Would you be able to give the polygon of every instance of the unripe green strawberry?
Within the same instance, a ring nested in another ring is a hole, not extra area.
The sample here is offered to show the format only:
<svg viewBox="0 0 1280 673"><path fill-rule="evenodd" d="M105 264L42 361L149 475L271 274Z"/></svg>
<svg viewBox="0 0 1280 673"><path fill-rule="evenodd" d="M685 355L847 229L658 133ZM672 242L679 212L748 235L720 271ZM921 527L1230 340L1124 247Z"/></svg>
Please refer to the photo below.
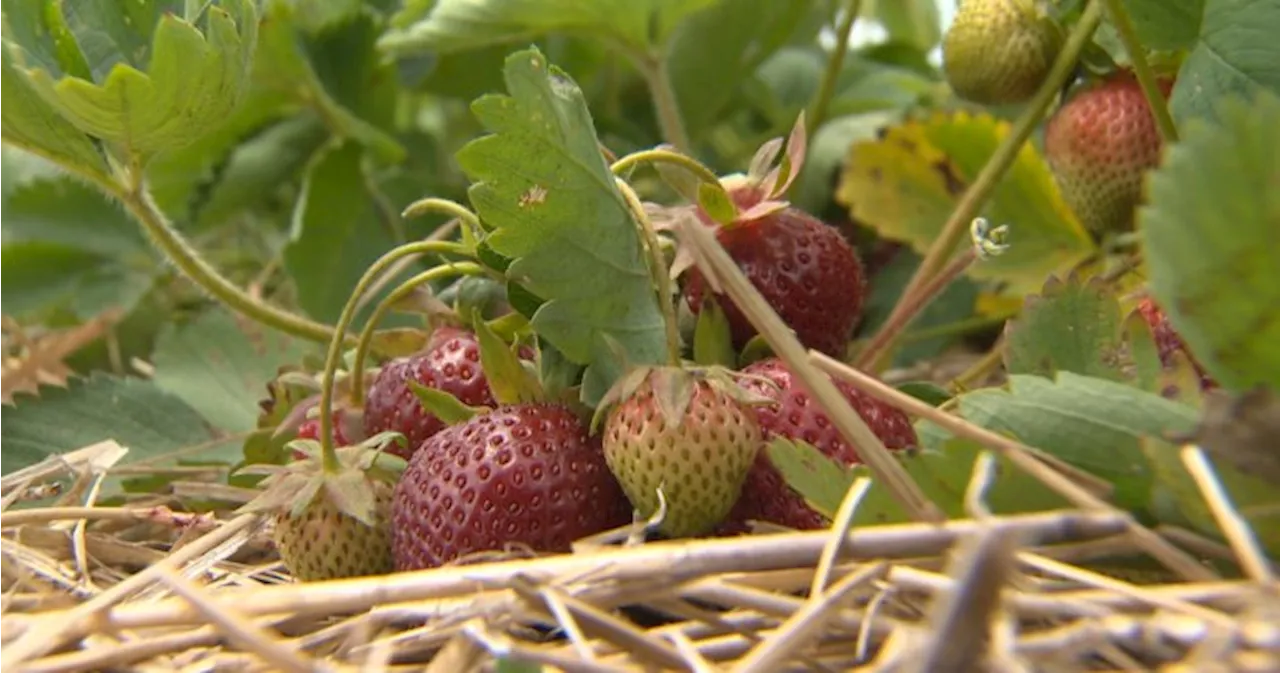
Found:
<svg viewBox="0 0 1280 673"><path fill-rule="evenodd" d="M985 105L1022 103L1029 99L1044 81L1062 45L1062 36L1057 26L1039 6L1039 0L963 0L942 43L944 72L951 87L960 98Z"/></svg>
<svg viewBox="0 0 1280 673"><path fill-rule="evenodd" d="M1142 198L1144 174L1159 164L1163 143L1153 114L1136 79L1131 72L1121 70L1103 81L1083 89L1057 110L1047 123L1044 142L1045 156L1066 201L1086 228L1098 232L1129 229L1132 225L1136 209ZM1157 81L1160 91L1167 99L1174 83L1166 78Z"/></svg>
<svg viewBox="0 0 1280 673"><path fill-rule="evenodd" d="M404 468L404 459L382 452L381 447L398 436L393 433L382 433L359 444L335 449L335 464L325 466L319 442L312 440L295 440L288 445L303 456L287 465L249 465L238 472L246 474L266 474L263 492L242 508L241 512L262 512L271 516L275 524L273 537L282 560L295 578L301 581L317 581L388 573L394 569L391 545L390 519L394 483Z"/></svg>
<svg viewBox="0 0 1280 673"><path fill-rule="evenodd" d="M373 482L374 512L373 525L367 525L342 511L332 499L318 493L313 503L298 516L294 516L288 511L281 511L276 514L273 538L282 559L294 577L303 582L389 573L393 570L389 523L393 486L386 482Z"/></svg>
<svg viewBox="0 0 1280 673"><path fill-rule="evenodd" d="M763 443L763 435L749 404L749 395L727 377L707 371L690 371L677 367L639 368L622 379L602 404L601 410L608 409L602 441L607 464L640 514L650 518L659 508L659 488L667 508L657 531L671 537L695 536L710 532L723 520L738 499L744 481Z"/></svg>

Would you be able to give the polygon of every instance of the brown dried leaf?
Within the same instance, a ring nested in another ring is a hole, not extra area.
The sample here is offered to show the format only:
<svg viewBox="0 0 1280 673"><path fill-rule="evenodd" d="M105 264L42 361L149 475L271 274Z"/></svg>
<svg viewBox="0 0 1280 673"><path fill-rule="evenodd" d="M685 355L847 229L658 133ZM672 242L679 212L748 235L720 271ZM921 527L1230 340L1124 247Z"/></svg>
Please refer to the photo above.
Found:
<svg viewBox="0 0 1280 673"><path fill-rule="evenodd" d="M121 309L111 309L80 325L65 329L45 332L32 338L9 316L4 317L5 347L3 375L0 379L0 402L12 405L14 393L37 394L41 386L65 386L74 372L63 363L65 359L101 336L123 316Z"/></svg>

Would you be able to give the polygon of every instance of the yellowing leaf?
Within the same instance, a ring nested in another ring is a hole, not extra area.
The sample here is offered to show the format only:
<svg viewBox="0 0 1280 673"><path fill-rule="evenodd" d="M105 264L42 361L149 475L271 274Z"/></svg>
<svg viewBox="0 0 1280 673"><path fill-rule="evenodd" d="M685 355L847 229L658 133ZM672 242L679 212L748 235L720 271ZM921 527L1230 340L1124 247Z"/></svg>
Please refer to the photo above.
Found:
<svg viewBox="0 0 1280 673"><path fill-rule="evenodd" d="M835 197L837 201L848 208L852 218L876 229L884 237L904 241L923 253L937 238L960 198L1010 131L1010 125L987 114L974 115L964 112L937 113L887 128L875 139L852 144ZM980 214L996 225L1009 224L1011 248L1001 256L971 266L972 277L1008 282L1010 294L1024 294L1038 289L1050 273L1064 275L1095 251L1094 243L1062 199L1045 162L1033 146L1025 144Z"/></svg>

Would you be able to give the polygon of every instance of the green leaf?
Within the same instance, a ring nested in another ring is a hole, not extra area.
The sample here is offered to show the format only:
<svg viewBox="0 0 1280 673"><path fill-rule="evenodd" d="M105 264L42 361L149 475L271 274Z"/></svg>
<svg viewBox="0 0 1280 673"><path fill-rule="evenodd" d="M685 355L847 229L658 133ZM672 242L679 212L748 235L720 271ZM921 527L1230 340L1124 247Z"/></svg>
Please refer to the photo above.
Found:
<svg viewBox="0 0 1280 673"><path fill-rule="evenodd" d="M364 144L382 161L394 163L404 160L406 151L396 138L342 104L326 86L309 55L290 0L267 0L253 75L255 85L266 89L284 92L315 111L332 131ZM366 69L353 68L356 78L365 77L366 94L385 102L385 91L372 84L373 67L366 64ZM326 68L330 81L340 78L334 72L340 68ZM357 34L355 44L356 50L369 45L362 45ZM394 77L387 73L383 78L394 82ZM357 53L361 61L369 57L363 53ZM357 95L349 94L348 99L356 99ZM383 102L382 107L390 107L390 103Z"/></svg>
<svg viewBox="0 0 1280 673"><path fill-rule="evenodd" d="M803 441L793 441L783 437L779 437L772 440L766 448L770 460L782 475L787 484L803 497L815 510L829 518L833 517L855 479L850 468L846 468L823 454L815 447Z"/></svg>
<svg viewBox="0 0 1280 673"><path fill-rule="evenodd" d="M19 241L41 241L61 244L81 251L104 256L125 257L136 254L150 255L148 245L136 223L100 192L76 180L63 176L25 181L10 191L4 202L4 222L3 237L6 244Z"/></svg>
<svg viewBox="0 0 1280 673"><path fill-rule="evenodd" d="M253 325L241 325L228 311L215 309L184 325L172 325L161 333L157 341L153 361L156 371L153 379L160 388L180 398L199 413L210 425L229 432L240 432L255 429L261 410L257 402L268 382L275 377L280 363L299 362L309 349L291 337Z"/></svg>
<svg viewBox="0 0 1280 673"><path fill-rule="evenodd" d="M1010 390L982 389L958 396L959 414L969 421L993 431L1008 433L1028 445L1042 450L1078 468L1109 481L1115 486L1114 500L1119 506L1139 512L1148 505L1153 481L1151 467L1140 446L1143 438L1190 431L1197 417L1193 408L1117 382L1060 372L1055 380L1020 374L1010 375ZM938 449L951 434L927 421L917 423L917 432L925 449Z"/></svg>
<svg viewBox="0 0 1280 673"><path fill-rule="evenodd" d="M620 42L634 49L644 49L663 44L682 19L690 14L713 4L718 0L440 0L426 17L406 28L389 32L380 43L383 48L396 56L426 52L445 53L531 39L549 33L568 33L598 37Z"/></svg>
<svg viewBox="0 0 1280 673"><path fill-rule="evenodd" d="M937 0L895 0L874 2L875 16L887 32L891 40L908 44L922 52L928 52L938 45L941 39L942 32Z"/></svg>
<svg viewBox="0 0 1280 673"><path fill-rule="evenodd" d="M1276 35L1280 33L1280 0L1204 0L1203 18L1199 27L1199 39L1183 64L1169 102L1171 112L1179 125L1194 117L1214 118L1220 100L1231 93L1250 98L1262 91L1280 94L1280 58L1275 45Z"/></svg>
<svg viewBox="0 0 1280 673"><path fill-rule="evenodd" d="M502 404L515 404L542 401L543 392L534 372L526 368L517 354L513 346L504 342L482 318L479 313L472 313L472 327L478 339L481 364L495 400Z"/></svg>
<svg viewBox="0 0 1280 673"><path fill-rule="evenodd" d="M718 365L733 368L737 360L737 354L733 347L729 322L718 301L705 301L702 306L695 324L693 342L693 360L700 365Z"/></svg>
<svg viewBox="0 0 1280 673"><path fill-rule="evenodd" d="M591 405L614 383L614 353L603 343L610 338L620 344L632 364L656 364L666 360L664 324L634 221L599 150L592 119L579 88L564 72L550 65L538 50L513 53L505 66L508 95L485 96L473 103L473 113L492 134L471 142L456 154L458 163L474 183L468 194L482 219L497 229L485 239L495 252L514 259L506 274L546 301L531 318L534 329L573 362L586 365L583 399Z"/></svg>
<svg viewBox="0 0 1280 673"><path fill-rule="evenodd" d="M62 309L70 310L77 319L86 320L115 307L127 313L134 308L151 287L154 277L148 269L139 270L109 256L93 254L64 244L41 241L6 243L0 251L0 272L6 314L25 315Z"/></svg>
<svg viewBox="0 0 1280 673"><path fill-rule="evenodd" d="M1148 49L1161 50L1188 49L1195 45L1200 28L1206 0L1123 0L1123 5L1133 24L1140 43Z"/></svg>
<svg viewBox="0 0 1280 673"><path fill-rule="evenodd" d="M814 10L810 3L769 0L719 0L710 6L688 17L673 34L667 51L666 64L687 131L695 136L721 119L721 114L742 82L763 62L791 39L799 28L805 27L816 33L816 26L805 21Z"/></svg>
<svg viewBox="0 0 1280 673"><path fill-rule="evenodd" d="M1231 98L1220 107L1221 126L1198 121L1187 124L1180 142L1169 149L1163 165L1149 177L1150 204L1140 208L1139 217L1152 294L1191 351L1210 374L1225 387L1242 391L1260 383L1280 390L1280 321L1276 309L1280 302L1280 190L1275 189L1280 179L1280 98L1265 93L1249 104Z"/></svg>
<svg viewBox="0 0 1280 673"><path fill-rule="evenodd" d="M42 387L39 397L17 396L14 406L0 406L0 442L5 448L0 454L0 471L6 474L44 459L48 456L81 448L103 440L115 440L131 451L125 460L130 462L154 457L211 441L213 437L197 413L178 398L164 391L150 381L96 374L87 379L74 379L68 388Z"/></svg>
<svg viewBox="0 0 1280 673"><path fill-rule="evenodd" d="M850 217L877 230L882 237L908 242L917 252L924 252L934 242L967 187L1009 133L1011 125L988 114L938 113L886 128L880 139L854 143L850 148L835 199L849 210ZM992 279L1007 282L1009 294L1025 294L1039 289L1048 274L1064 274L1091 255L1096 246L1066 205L1044 161L1030 142L1024 146L980 214L996 226L1009 225L1011 248L1003 255L971 265L969 275L977 279ZM957 245L970 245L967 237Z"/></svg>
<svg viewBox="0 0 1280 673"><path fill-rule="evenodd" d="M776 440L769 448L769 455L788 483L820 512L830 518L834 516L848 489L858 477L872 478L867 466L843 467L807 443ZM948 516L958 518L966 516L964 499L977 459L984 448L974 442L950 439L931 451L898 452L895 457L928 498L942 509ZM983 501L992 512L999 514L1021 513L1066 508L1070 504L1004 458L995 456L996 476L987 489ZM854 514L853 525L871 525L912 520L891 493L878 482L873 481Z"/></svg>
<svg viewBox="0 0 1280 673"><path fill-rule="evenodd" d="M1119 304L1111 287L1097 277L1082 282L1077 276L1064 281L1052 276L1046 283L1041 294L1028 296L1020 317L1009 324L1006 333L1005 366L1008 372L1014 374L1033 374L1051 378L1059 371L1067 371L1082 375L1118 381L1125 380L1121 372L1123 337Z"/></svg>
<svg viewBox="0 0 1280 673"><path fill-rule="evenodd" d="M424 386L416 381L410 379L406 381L424 409L430 414L438 418L447 425L453 425L465 422L484 410L484 407L475 407L464 404L455 396L445 391Z"/></svg>
<svg viewBox="0 0 1280 673"><path fill-rule="evenodd" d="M169 12L160 13L151 39L145 72L140 63L127 62L126 56L142 61L132 40L139 35L132 30L109 30L118 26L100 23L110 17L118 24L133 24L134 17L111 12L100 3L91 20L87 16L84 25L94 27L76 35L81 47L110 48L115 54L86 55L96 81L54 74L32 63L32 69L19 68L37 92L69 122L87 134L100 138L134 161L144 162L160 151L185 144L223 123L238 103L247 86L252 56L257 38L257 14L253 0L218 0L206 8L196 24ZM63 6L64 16L71 19L68 9L83 10L86 4L74 3L74 7ZM156 19L144 12L139 20ZM112 43L109 47L98 41L104 37Z"/></svg>
<svg viewBox="0 0 1280 673"><path fill-rule="evenodd" d="M363 149L352 141L322 150L310 167L295 211L293 238L284 251L285 268L298 286L298 302L308 314L320 320L332 322L337 319L360 278L374 261L394 246L394 241L379 219L379 214L366 190L361 162ZM389 288L409 277L403 274Z"/></svg>
<svg viewBox="0 0 1280 673"><path fill-rule="evenodd" d="M895 386L897 390L937 408L952 399L952 394L946 389L931 381L908 381Z"/></svg>
<svg viewBox="0 0 1280 673"><path fill-rule="evenodd" d="M49 103L45 101L16 69L10 49L2 48L0 69L0 132L5 143L32 152L52 161L72 172L105 180L109 170L103 156L86 135L61 116Z"/></svg>

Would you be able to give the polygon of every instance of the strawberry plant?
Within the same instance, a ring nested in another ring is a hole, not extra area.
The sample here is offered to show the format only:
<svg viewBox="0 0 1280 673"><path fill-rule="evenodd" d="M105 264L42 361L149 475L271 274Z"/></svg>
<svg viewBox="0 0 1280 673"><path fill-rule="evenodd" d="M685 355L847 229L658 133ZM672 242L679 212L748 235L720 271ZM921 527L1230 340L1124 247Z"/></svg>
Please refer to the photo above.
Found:
<svg viewBox="0 0 1280 673"><path fill-rule="evenodd" d="M1020 564L1063 576L1061 566L993 544L971 518L1025 526L1048 541L1126 533L1089 571L1156 574L1211 584L1225 574L1267 580L1280 556L1280 506L1274 440L1280 397L1280 0L902 0L874 2L743 0L411 0L3 1L2 59L4 379L0 434L7 593L5 664L105 670L153 657L124 636L216 609L245 611L189 645L252 650L280 670L309 670L302 653L367 664L376 651L406 661L433 647L433 670L495 652L570 669L569 655L605 665L587 639L606 639L645 665L703 670L687 633L650 637L619 618L670 620L769 605L757 627L791 635L714 650L750 670L779 669L817 616L779 620L801 587L835 605L872 580L943 595L939 578L852 565L810 531L839 529L899 541L858 556L941 554L958 539L949 582L984 587L978 574ZM981 608L940 601L928 626L939 643L996 641L947 616ZM190 593L192 575L265 595L217 600ZM426 623L431 634L374 647L357 634ZM804 588L775 577L747 586L733 572L786 571L814 566ZM1112 643L1132 667L1167 665L1182 640L1155 654ZM32 580L97 607L60 619L61 600L28 592ZM885 641L879 621L865 620L851 667ZM171 609L135 589L154 580L189 601ZM918 671L948 668L937 644L919 647ZM377 607L359 627L316 626L334 616ZM1047 649L1031 623L1009 658ZM573 652L530 655L530 633ZM946 526L970 527L934 548Z"/></svg>

